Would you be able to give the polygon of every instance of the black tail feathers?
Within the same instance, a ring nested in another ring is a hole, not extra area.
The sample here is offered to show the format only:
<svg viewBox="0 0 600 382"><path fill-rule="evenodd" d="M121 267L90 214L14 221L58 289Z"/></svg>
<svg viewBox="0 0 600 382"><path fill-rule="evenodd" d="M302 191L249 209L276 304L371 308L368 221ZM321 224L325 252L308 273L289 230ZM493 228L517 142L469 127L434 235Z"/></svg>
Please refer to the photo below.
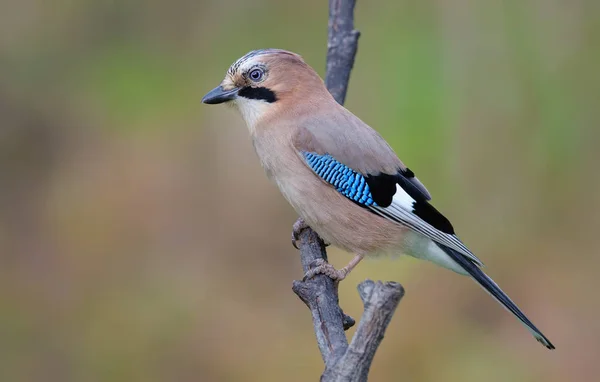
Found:
<svg viewBox="0 0 600 382"><path fill-rule="evenodd" d="M509 311L518 318L521 322L531 333L536 339L539 342L549 349L555 349L554 345L545 337L542 333L525 315L507 295L501 290L499 286L476 265L470 260L458 252L439 244L436 244L445 252L457 263L485 290Z"/></svg>

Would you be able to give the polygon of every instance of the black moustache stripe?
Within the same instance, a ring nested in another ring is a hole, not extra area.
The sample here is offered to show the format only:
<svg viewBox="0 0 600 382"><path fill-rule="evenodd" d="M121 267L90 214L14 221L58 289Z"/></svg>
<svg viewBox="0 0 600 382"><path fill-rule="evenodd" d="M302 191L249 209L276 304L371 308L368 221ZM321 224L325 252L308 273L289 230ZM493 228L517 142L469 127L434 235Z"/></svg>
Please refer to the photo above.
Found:
<svg viewBox="0 0 600 382"><path fill-rule="evenodd" d="M248 99L262 100L271 103L276 102L277 98L275 92L265 87L252 87L249 86L242 88L237 95Z"/></svg>

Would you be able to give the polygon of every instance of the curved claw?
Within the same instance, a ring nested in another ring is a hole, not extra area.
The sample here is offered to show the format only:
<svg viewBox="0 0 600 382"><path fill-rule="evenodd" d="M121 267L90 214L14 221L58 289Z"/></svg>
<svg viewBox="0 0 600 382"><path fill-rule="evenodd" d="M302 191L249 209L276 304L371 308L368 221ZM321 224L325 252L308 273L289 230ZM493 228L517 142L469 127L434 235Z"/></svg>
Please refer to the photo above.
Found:
<svg viewBox="0 0 600 382"><path fill-rule="evenodd" d="M308 226L302 218L298 218L296 222L295 222L293 226L292 237L292 244L294 248L299 249L298 243L299 237L301 233L304 229L308 228Z"/></svg>
<svg viewBox="0 0 600 382"><path fill-rule="evenodd" d="M304 276L303 281L310 279L318 274L323 274L327 276L336 282L338 282L346 278L349 273L354 269L363 258L363 256L357 254L347 265L339 270L336 270L333 266L323 259L317 259L314 263L314 268L310 269Z"/></svg>

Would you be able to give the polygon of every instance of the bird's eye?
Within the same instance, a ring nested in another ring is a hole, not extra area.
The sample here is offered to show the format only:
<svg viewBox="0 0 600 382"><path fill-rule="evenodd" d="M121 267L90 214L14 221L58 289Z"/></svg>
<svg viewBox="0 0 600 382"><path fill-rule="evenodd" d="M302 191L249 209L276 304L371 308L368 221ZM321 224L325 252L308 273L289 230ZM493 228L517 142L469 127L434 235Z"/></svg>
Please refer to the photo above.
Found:
<svg viewBox="0 0 600 382"><path fill-rule="evenodd" d="M262 70L258 68L251 70L249 73L249 77L251 80L256 82L261 80L262 79L264 74L263 70Z"/></svg>

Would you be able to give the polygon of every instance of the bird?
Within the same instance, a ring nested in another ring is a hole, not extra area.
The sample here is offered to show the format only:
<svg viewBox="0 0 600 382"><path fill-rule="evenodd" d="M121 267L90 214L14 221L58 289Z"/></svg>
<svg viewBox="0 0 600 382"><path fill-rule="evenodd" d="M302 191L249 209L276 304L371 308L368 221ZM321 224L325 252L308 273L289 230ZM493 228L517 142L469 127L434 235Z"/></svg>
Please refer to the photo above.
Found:
<svg viewBox="0 0 600 382"><path fill-rule="evenodd" d="M344 279L364 257L385 254L405 254L429 261L462 275L469 276L523 324L536 340L549 349L556 348L482 269L484 265L457 236L450 221L431 204L431 194L415 175L399 158L382 136L335 100L316 71L306 63L299 54L279 49L261 49L249 52L231 65L221 83L202 98L204 104L231 104L239 111L248 128L255 151L269 179L273 181L304 222L325 241L355 255L348 265L338 270L324 261L307 273L305 279L322 272L337 281Z"/></svg>

